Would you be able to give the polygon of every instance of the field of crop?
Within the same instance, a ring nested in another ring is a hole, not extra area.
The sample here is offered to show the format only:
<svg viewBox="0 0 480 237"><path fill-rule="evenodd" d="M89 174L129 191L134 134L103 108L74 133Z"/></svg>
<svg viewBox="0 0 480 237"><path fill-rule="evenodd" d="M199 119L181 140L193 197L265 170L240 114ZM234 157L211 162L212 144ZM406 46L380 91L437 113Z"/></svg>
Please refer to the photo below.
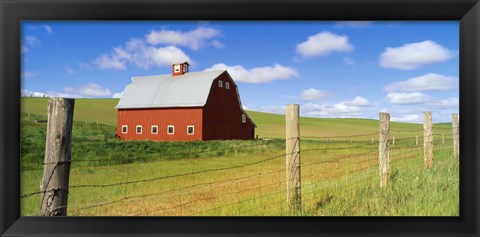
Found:
<svg viewBox="0 0 480 237"><path fill-rule="evenodd" d="M302 209L292 213L286 211L285 168L285 116L247 111L257 125L256 134L263 139L248 141L162 142L135 141L123 142L114 140L116 118L115 99L77 99L75 105L68 212L69 216L150 215L265 215L390 216L459 216L458 160L453 157L451 124L434 124L435 164L430 170L423 167L423 125L392 122L390 136L396 139L390 150L390 173L387 188L380 189L378 184L378 120L356 119L331 119L301 118L301 155ZM22 105L21 177L22 215L39 215L40 195L28 195L39 191L39 185L43 172L43 161L46 127L45 118L47 98L23 98ZM109 137L108 141L103 140L106 131Z"/></svg>

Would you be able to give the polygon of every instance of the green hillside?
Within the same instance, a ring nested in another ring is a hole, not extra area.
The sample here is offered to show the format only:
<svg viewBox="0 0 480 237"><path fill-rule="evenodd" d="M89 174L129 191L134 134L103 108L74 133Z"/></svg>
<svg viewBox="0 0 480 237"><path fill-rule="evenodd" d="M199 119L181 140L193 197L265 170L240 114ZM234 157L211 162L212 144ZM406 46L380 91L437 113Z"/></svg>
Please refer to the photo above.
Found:
<svg viewBox="0 0 480 237"><path fill-rule="evenodd" d="M349 135L374 133L378 131L378 120L364 119L334 118L317 118L301 117L301 135L306 137L311 136L319 137L328 136L344 136ZM97 122L105 124L116 125L117 115L114 106L118 103L118 99L76 99L75 105L74 118L77 121ZM257 126L256 133L261 138L275 137L284 138L285 123L285 119L284 115L274 114L252 111L246 111L253 120ZM28 97L22 99L22 112L27 113L45 115L47 111L47 104L48 98L38 98ZM421 124L391 122L391 129L396 130L415 130L423 128ZM441 126L449 126L449 124L442 124Z"/></svg>
<svg viewBox="0 0 480 237"><path fill-rule="evenodd" d="M118 102L118 99L75 99L74 120L84 121L104 123L116 124L117 118L117 114L115 108L114 108ZM47 111L47 104L48 98L23 97L21 102L22 112L35 114L42 115L46 115Z"/></svg>

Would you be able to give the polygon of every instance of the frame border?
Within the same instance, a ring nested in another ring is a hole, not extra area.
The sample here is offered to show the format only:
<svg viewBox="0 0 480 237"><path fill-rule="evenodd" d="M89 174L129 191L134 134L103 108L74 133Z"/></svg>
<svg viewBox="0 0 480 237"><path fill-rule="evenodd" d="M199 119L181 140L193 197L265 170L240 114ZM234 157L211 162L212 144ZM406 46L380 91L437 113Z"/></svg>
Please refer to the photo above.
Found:
<svg viewBox="0 0 480 237"><path fill-rule="evenodd" d="M117 1L103 0L0 0L1 25L0 30L0 201L0 236L48 236L52 235L69 236L137 236L168 235L179 236L228 235L249 236L269 235L368 236L479 236L480 177L479 154L480 92L480 5L479 0L385 0L247 0L121 0ZM457 20L460 24L460 123L465 125L460 128L460 156L468 159L460 159L460 217L54 217L50 218L34 217L20 217L20 176L19 161L20 139L20 23L24 20L293 20L298 21L321 20Z"/></svg>

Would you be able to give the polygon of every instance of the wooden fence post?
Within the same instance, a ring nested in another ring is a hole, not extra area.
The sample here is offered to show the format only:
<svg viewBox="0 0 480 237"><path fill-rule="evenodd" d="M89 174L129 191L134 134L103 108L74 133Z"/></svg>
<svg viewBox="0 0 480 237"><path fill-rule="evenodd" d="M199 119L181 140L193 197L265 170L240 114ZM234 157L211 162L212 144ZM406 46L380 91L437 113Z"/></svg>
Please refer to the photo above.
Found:
<svg viewBox="0 0 480 237"><path fill-rule="evenodd" d="M442 144L444 144L444 134L442 132Z"/></svg>
<svg viewBox="0 0 480 237"><path fill-rule="evenodd" d="M433 139L432 116L431 112L424 112L424 164L425 168L430 168L433 164L433 158L434 160L433 153Z"/></svg>
<svg viewBox="0 0 480 237"><path fill-rule="evenodd" d="M388 178L389 162L389 132L390 114L386 113L380 113L380 122L379 145L379 171L380 187L386 187Z"/></svg>
<svg viewBox="0 0 480 237"><path fill-rule="evenodd" d="M458 115L457 113L453 113L452 116L452 125L453 143L454 158L459 158L459 126Z"/></svg>
<svg viewBox="0 0 480 237"><path fill-rule="evenodd" d="M286 108L286 167L287 201L287 207L290 212L296 210L300 210L301 206L301 191L300 168L300 134L299 111L299 104L288 104Z"/></svg>
<svg viewBox="0 0 480 237"><path fill-rule="evenodd" d="M40 188L41 193L40 198L40 214L43 216L66 216L67 212L69 178L71 154L72 124L75 99L57 98L50 98L48 102L48 107L47 128L43 176Z"/></svg>
<svg viewBox="0 0 480 237"><path fill-rule="evenodd" d="M418 145L418 136L416 136L416 145Z"/></svg>
<svg viewBox="0 0 480 237"><path fill-rule="evenodd" d="M395 144L395 137L393 137L393 142L392 140L394 146Z"/></svg>

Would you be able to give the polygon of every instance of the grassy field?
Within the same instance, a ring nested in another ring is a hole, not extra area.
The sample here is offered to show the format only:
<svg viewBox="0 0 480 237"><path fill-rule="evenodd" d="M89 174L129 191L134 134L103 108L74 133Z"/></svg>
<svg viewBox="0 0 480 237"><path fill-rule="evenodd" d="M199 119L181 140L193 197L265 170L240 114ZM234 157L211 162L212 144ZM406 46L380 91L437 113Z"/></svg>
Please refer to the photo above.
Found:
<svg viewBox="0 0 480 237"><path fill-rule="evenodd" d="M458 162L452 155L450 124L436 124L434 132L435 140L435 163L432 169L423 169L422 124L391 123L391 136L396 136L396 144L392 146L390 153L391 159L388 187L382 190L378 186L378 134L350 137L340 137L358 134L370 134L378 131L378 121L362 119L327 119L301 118L301 134L307 138L301 140L302 178L302 210L289 214L285 208L285 163L284 116L251 111L247 111L257 125L256 133L262 138L273 138L268 140L240 141L175 142L120 142L112 139L115 130L116 114L114 109L117 99L76 99L74 119L68 215L76 216L105 215L278 215L377 216L387 215L418 216L428 215L459 216ZM26 194L38 191L43 169L43 154L46 127L45 118L35 114L46 114L46 98L24 98L22 102L21 193ZM22 215L38 215L40 199L39 194L22 198ZM419 145L415 146L415 136L419 136ZM104 142L105 131L111 139ZM441 143L441 134L445 134L445 143Z"/></svg>

